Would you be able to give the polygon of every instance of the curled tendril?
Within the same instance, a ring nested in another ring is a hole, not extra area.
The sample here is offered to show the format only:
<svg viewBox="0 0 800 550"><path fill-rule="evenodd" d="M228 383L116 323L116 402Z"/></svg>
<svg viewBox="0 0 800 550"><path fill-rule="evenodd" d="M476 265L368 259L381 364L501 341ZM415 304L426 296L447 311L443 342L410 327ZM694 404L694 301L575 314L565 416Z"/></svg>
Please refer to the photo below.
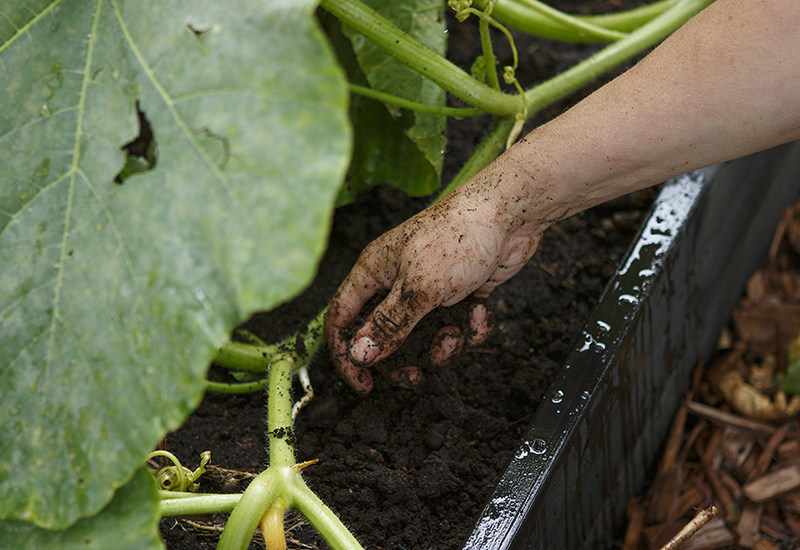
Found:
<svg viewBox="0 0 800 550"><path fill-rule="evenodd" d="M174 454L164 450L159 450L151 453L147 456L146 460L159 456L163 456L169 459L173 464L173 466L167 466L153 472L160 489L167 491L187 492L196 492L199 488L199 479L205 471L205 467L210 460L211 456L210 451L201 452L201 459L200 464L197 469L193 471L183 466Z"/></svg>
<svg viewBox="0 0 800 550"><path fill-rule="evenodd" d="M510 66L505 66L504 69L503 78L506 84L513 84L516 80L514 67Z"/></svg>

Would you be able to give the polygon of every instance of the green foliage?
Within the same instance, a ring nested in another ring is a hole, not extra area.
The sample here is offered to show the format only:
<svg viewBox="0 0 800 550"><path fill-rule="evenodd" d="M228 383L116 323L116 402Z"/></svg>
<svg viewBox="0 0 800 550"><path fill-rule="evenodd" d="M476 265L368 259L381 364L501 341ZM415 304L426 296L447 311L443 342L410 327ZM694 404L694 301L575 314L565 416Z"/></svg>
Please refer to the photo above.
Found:
<svg viewBox="0 0 800 550"><path fill-rule="evenodd" d="M789 394L800 394L800 335L797 335L790 343L786 350L787 356L787 370L785 374L778 374L776 377L780 389Z"/></svg>
<svg viewBox="0 0 800 550"><path fill-rule="evenodd" d="M177 428L200 401L207 364L235 327L255 311L269 309L299 293L310 281L326 242L333 205L346 170L351 148L345 77L313 15L316 2L146 0L12 1L0 7L0 58L3 93L0 97L0 382L0 518L27 521L48 529L62 529L103 509L167 431ZM128 147L148 124L156 146L154 166L117 178L131 157Z"/></svg>
<svg viewBox="0 0 800 550"><path fill-rule="evenodd" d="M344 203L354 199L358 191L383 183L390 184L416 196L431 194L439 188L446 141L446 116L407 111L359 96L353 96L350 110L354 128L355 138L353 157L346 185L340 202ZM351 82L365 85L421 104L440 106L445 104L445 91L413 69L403 64L360 34L348 28L343 29L350 40L342 40L342 28L335 19L331 18L330 24L326 25L333 44ZM446 52L446 27L443 2L436 0L370 0L365 3L414 39L439 55L444 56Z"/></svg>
<svg viewBox="0 0 800 550"><path fill-rule="evenodd" d="M140 0L5 0L0 7L0 267L0 540L19 548L157 548L157 500L152 479L139 468L146 455L168 431L178 428L202 398L206 368L235 327L256 311L268 310L299 294L310 282L324 248L334 205L352 199L359 190L385 182L417 195L438 189L445 144L445 89L476 108L502 117L453 182L462 181L497 155L508 137L529 113L659 40L709 0L679 0L655 21L619 40L596 64L592 59L526 93L513 96L481 83L442 57L446 50L443 2L436 0L369 0L374 12L356 0L320 0L326 9L348 24L323 16L327 36L316 19L318 0ZM426 107L422 114L358 96L348 103L346 75L353 82L401 99L406 108ZM322 505L298 491L298 509L309 514ZM620 18L591 20L610 29L630 25ZM481 24L482 42L489 42L488 25ZM573 30L575 22L558 16L561 25Z"/></svg>
<svg viewBox="0 0 800 550"><path fill-rule="evenodd" d="M120 489L109 504L96 516L79 521L64 531L50 531L24 521L0 521L0 544L4 548L34 550L105 550L114 549L137 550L154 550L163 549L163 544L158 534L157 525L159 520L157 492L151 475L141 468L136 473L133 479Z"/></svg>

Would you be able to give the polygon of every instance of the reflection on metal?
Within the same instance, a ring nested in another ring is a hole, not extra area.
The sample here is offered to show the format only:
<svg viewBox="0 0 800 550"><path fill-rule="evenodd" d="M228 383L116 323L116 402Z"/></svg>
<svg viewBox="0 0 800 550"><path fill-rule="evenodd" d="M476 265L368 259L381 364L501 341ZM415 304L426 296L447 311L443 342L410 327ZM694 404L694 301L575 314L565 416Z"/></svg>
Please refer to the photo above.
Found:
<svg viewBox="0 0 800 550"><path fill-rule="evenodd" d="M540 404L517 450L463 548L467 550L534 549L565 550L610 548L624 522L627 499L641 492L697 360L706 359L740 295L749 274L761 260L784 208L800 194L800 141L728 163L694 172L666 183L636 239L607 288L556 379L547 399Z"/></svg>

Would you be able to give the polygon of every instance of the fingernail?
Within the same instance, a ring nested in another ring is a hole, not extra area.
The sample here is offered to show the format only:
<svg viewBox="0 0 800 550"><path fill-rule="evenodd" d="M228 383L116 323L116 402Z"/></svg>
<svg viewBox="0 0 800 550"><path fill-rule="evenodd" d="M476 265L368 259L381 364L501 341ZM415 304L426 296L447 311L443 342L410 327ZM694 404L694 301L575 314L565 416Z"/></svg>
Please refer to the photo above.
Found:
<svg viewBox="0 0 800 550"><path fill-rule="evenodd" d="M378 346L368 337L361 337L353 343L349 350L349 354L353 361L362 364L366 364L372 362L378 352Z"/></svg>
<svg viewBox="0 0 800 550"><path fill-rule="evenodd" d="M471 313L470 324L472 329L475 330L479 326L485 322L487 318L487 310L485 306L481 304L477 304L479 305L474 306Z"/></svg>
<svg viewBox="0 0 800 550"><path fill-rule="evenodd" d="M452 327L445 327L439 331L432 341L430 351L431 361L434 366L442 366L448 363L451 358L459 353L464 343L464 337L459 329Z"/></svg>

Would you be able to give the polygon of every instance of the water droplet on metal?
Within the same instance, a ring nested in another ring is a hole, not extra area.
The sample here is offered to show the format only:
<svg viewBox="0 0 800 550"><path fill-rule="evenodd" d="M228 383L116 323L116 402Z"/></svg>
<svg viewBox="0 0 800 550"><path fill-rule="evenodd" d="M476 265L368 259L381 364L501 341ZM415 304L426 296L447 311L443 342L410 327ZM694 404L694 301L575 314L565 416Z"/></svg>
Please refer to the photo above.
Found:
<svg viewBox="0 0 800 550"><path fill-rule="evenodd" d="M538 455L544 454L546 450L547 445L544 439L536 438L531 442L531 446L530 448L532 453Z"/></svg>
<svg viewBox="0 0 800 550"><path fill-rule="evenodd" d="M555 404L560 403L563 401L564 396L564 392L560 390L556 390L551 397L551 402Z"/></svg>

